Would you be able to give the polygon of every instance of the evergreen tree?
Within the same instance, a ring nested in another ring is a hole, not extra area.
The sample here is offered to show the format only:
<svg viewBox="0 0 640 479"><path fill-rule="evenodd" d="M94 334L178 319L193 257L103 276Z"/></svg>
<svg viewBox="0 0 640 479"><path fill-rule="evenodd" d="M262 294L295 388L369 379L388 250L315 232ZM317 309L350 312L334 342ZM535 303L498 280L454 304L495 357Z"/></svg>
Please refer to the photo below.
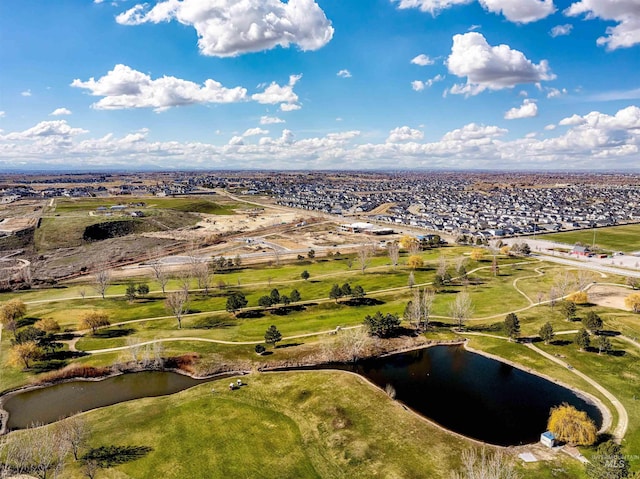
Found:
<svg viewBox="0 0 640 479"><path fill-rule="evenodd" d="M244 294L240 292L234 292L227 298L226 305L226 310L236 315L239 310L247 306L248 302Z"/></svg>
<svg viewBox="0 0 640 479"><path fill-rule="evenodd" d="M295 290L292 290L289 296L291 302L298 302L302 299L301 298L300 294L297 289L293 289Z"/></svg>
<svg viewBox="0 0 640 479"><path fill-rule="evenodd" d="M515 313L509 313L506 317L504 323L506 332L510 339L516 339L520 334L520 325L518 317Z"/></svg>
<svg viewBox="0 0 640 479"><path fill-rule="evenodd" d="M552 326L550 322L547 322L540 328L539 333L540 338L547 344L553 339L554 335L554 331Z"/></svg>
<svg viewBox="0 0 640 479"><path fill-rule="evenodd" d="M267 330L264 335L265 343L274 346L278 342L282 340L282 336L275 325L271 325Z"/></svg>
<svg viewBox="0 0 640 479"><path fill-rule="evenodd" d="M583 329L579 330L574 340L576 345L578 345L578 346L581 351L585 351L590 345L590 338L589 334L587 330L583 328Z"/></svg>
<svg viewBox="0 0 640 479"><path fill-rule="evenodd" d="M334 284L331 289L329 295L330 299L334 299L337 303L339 298L342 296L342 291L339 285L338 284Z"/></svg>
<svg viewBox="0 0 640 479"><path fill-rule="evenodd" d="M599 315L593 311L589 311L586 316L582 321L583 326L593 333L597 333L601 330L603 326L603 322Z"/></svg>

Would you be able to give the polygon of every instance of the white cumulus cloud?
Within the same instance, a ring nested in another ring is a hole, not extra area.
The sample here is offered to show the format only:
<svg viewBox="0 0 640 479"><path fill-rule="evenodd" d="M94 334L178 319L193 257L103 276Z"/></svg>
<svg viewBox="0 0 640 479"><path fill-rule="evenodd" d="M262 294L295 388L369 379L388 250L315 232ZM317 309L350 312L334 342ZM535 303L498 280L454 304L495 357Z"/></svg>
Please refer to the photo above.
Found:
<svg viewBox="0 0 640 479"><path fill-rule="evenodd" d="M95 81L93 77L86 81L75 79L70 86L88 90L91 95L104 97L92 106L99 109L153 108L157 111L162 111L172 107L197 103L233 103L247 100L246 89L241 87L225 88L217 81L210 79L206 80L202 86L193 82L169 76L153 79L148 75L135 70L125 65L119 64L104 76Z"/></svg>
<svg viewBox="0 0 640 479"><path fill-rule="evenodd" d="M502 13L507 20L516 23L530 23L545 18L555 12L555 7L552 0L479 0L483 7L489 11L498 14Z"/></svg>
<svg viewBox="0 0 640 479"><path fill-rule="evenodd" d="M467 83L463 85L455 85L449 92L457 94L475 95L486 90L498 90L508 88L524 83L537 83L541 81L554 79L555 75L551 71L547 61L543 60L538 64L533 63L521 52L503 44L496 46L489 45L484 36L477 32L454 35L451 53L446 62L450 73L467 78Z"/></svg>
<svg viewBox="0 0 640 479"><path fill-rule="evenodd" d="M442 10L444 10L456 5L470 4L473 0L390 0L394 3L398 3L398 8L401 9L417 8L424 12L428 12L435 16L437 14Z"/></svg>
<svg viewBox="0 0 640 479"><path fill-rule="evenodd" d="M576 114L575 114L570 117L565 118L560 121L558 125L565 126L572 126L581 125L585 123L585 122L584 118Z"/></svg>
<svg viewBox="0 0 640 479"><path fill-rule="evenodd" d="M17 140L29 140L40 139L50 137L57 137L67 139L73 136L88 133L88 131L81 128L73 128L64 120L55 120L53 121L42 121L33 127L23 131L11 133L5 136L4 139Z"/></svg>
<svg viewBox="0 0 640 479"><path fill-rule="evenodd" d="M557 25L552 28L549 33L552 37L565 36L570 34L573 28L573 25L569 24L565 24L561 25Z"/></svg>
<svg viewBox="0 0 640 479"><path fill-rule="evenodd" d="M445 77L439 74L425 81L416 80L411 82L412 88L415 91L422 91L426 88L432 87L434 83L442 81Z"/></svg>
<svg viewBox="0 0 640 479"><path fill-rule="evenodd" d="M386 143L396 143L406 141L417 141L423 139L424 135L422 131L415 129L413 129L408 126L401 126L403 127L398 127L390 131Z"/></svg>
<svg viewBox="0 0 640 479"><path fill-rule="evenodd" d="M285 123L285 120L283 120L277 117L263 116L260 119L260 124L264 125L273 124Z"/></svg>
<svg viewBox="0 0 640 479"><path fill-rule="evenodd" d="M416 65L423 66L433 65L436 62L428 56L424 54L420 54L412 59L411 63Z"/></svg>
<svg viewBox="0 0 640 479"><path fill-rule="evenodd" d="M527 118L529 118L537 116L538 110L537 105L534 101L529 99L525 99L520 107L515 107L509 110L505 113L504 118L508 120Z"/></svg>
<svg viewBox="0 0 640 479"><path fill-rule="evenodd" d="M302 75L291 75L287 85L282 86L274 82L267 86L263 92L254 94L250 97L255 101L262 104L272 104L281 103L281 111L290 111L300 109L300 105L297 103L299 98L293 89L297 82L301 79Z"/></svg>
<svg viewBox="0 0 640 479"><path fill-rule="evenodd" d="M597 44L605 47L610 51L619 48L631 47L640 43L640 3L636 0L582 0L574 3L564 11L565 15L570 16L579 16L585 14L587 20L598 18L607 21L614 21L618 23L616 26L609 26L606 30L606 36L597 38Z"/></svg>
<svg viewBox="0 0 640 479"><path fill-rule="evenodd" d="M349 70L345 69L341 69L337 74L337 76L344 78L351 78L352 76L352 75Z"/></svg>
<svg viewBox="0 0 640 479"><path fill-rule="evenodd" d="M547 91L547 98L556 98L567 94L568 92L566 88L561 89L553 88L548 88Z"/></svg>
<svg viewBox="0 0 640 479"><path fill-rule="evenodd" d="M517 23L527 23L539 20L545 18L555 12L555 7L552 0L478 0L485 10L498 14L503 14L507 20ZM424 12L429 12L434 16L443 10L451 8L457 5L471 4L475 0L391 0L392 3L397 3L399 9L417 8Z"/></svg>
<svg viewBox="0 0 640 479"><path fill-rule="evenodd" d="M72 113L69 109L65 108L57 108L51 113L49 114L52 116L58 116L67 115L71 115Z"/></svg>
<svg viewBox="0 0 640 479"><path fill-rule="evenodd" d="M86 138L84 129L70 126L63 120L41 122L29 129L0 135L0 168L34 166L63 167L123 167L186 168L201 169L224 168L228 169L261 168L268 162L269 168L302 170L327 169L405 168L512 169L543 170L556 168L561 164L563 169L596 170L636 168L640 151L640 107L628 106L611 115L596 111L583 115L567 116L564 128L545 127L543 132L528 132L515 139L505 139L508 130L496 126L471 123L448 132L438 139L426 140L420 137L421 132L408 127L392 130L405 139L398 142L379 142L363 143L358 139L374 132L340 131L323 136L297 138L291 130L284 130L279 137L260 137L259 141L245 143L242 136L237 135L224 144L174 140L158 141L151 140L147 130L138 130L119 138L110 133L97 138Z"/></svg>
<svg viewBox="0 0 640 479"><path fill-rule="evenodd" d="M323 11L314 0L289 0L287 3L277 0L166 0L157 2L151 9L148 3L138 4L117 16L115 21L124 25L138 25L146 23L160 23L174 20L184 25L191 26L196 30L198 37L198 45L201 53L208 56L231 57L250 52L257 52L271 49L277 46L286 48L295 44L303 51L320 49L333 38L334 29Z"/></svg>
<svg viewBox="0 0 640 479"><path fill-rule="evenodd" d="M242 135L244 137L255 136L264 135L268 135L270 131L259 128L250 128L245 131Z"/></svg>
<svg viewBox="0 0 640 479"><path fill-rule="evenodd" d="M27 97L31 97L32 95L32 93L30 89L23 91L21 93L22 96Z"/></svg>

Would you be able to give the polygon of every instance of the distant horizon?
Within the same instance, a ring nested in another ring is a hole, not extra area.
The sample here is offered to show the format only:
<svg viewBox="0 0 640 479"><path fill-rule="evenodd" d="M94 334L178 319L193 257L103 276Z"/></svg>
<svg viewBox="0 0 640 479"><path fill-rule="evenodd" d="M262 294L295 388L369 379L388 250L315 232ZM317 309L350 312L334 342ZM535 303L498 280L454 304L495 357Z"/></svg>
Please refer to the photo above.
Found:
<svg viewBox="0 0 640 479"><path fill-rule="evenodd" d="M417 173L451 173L496 174L505 173L539 175L596 175L625 174L640 175L640 168L597 170L592 169L576 170L553 170L495 169L426 168L428 167L399 169L383 168L361 169L279 169L257 168L233 169L180 169L168 168L164 169L148 168L149 169L139 168L126 169L114 167L101 169L92 168L88 169L77 168L67 169L6 169L0 173L0 178L4 175L27 175L31 176L44 175L76 175L99 174L124 174L147 173L167 173L184 174L195 173L199 174L208 173L241 173L245 172L254 173L293 173L373 173L396 174L416 172Z"/></svg>

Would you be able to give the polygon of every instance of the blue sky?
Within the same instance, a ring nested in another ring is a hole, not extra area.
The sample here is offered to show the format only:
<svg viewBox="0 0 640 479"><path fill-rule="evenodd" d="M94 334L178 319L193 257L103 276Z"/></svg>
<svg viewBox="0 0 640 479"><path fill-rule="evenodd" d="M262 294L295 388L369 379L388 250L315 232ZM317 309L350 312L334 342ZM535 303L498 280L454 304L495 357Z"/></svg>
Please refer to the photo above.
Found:
<svg viewBox="0 0 640 479"><path fill-rule="evenodd" d="M360 169L421 168L563 170L619 170L640 168L640 5L636 0L281 0L152 0L145 4L130 0L25 0L0 3L0 169L244 169Z"/></svg>

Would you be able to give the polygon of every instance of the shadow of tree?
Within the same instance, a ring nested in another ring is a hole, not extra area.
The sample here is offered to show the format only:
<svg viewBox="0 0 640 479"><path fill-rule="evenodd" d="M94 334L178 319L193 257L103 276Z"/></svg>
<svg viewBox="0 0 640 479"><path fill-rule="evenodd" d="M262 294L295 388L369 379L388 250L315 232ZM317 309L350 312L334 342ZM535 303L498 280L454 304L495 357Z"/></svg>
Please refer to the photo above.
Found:
<svg viewBox="0 0 640 479"><path fill-rule="evenodd" d="M306 310L306 307L302 305L297 305L293 306L287 306L279 307L270 311L271 313L272 314L280 316L284 316L289 314L292 312L298 312Z"/></svg>
<svg viewBox="0 0 640 479"><path fill-rule="evenodd" d="M349 306L355 306L353 307L362 306L370 306L381 305L385 302L375 298L352 298L348 300L340 303Z"/></svg>
<svg viewBox="0 0 640 479"><path fill-rule="evenodd" d="M284 349L286 348L298 346L303 344L305 343L295 342L297 343L292 343L282 344L275 346L275 349Z"/></svg>
<svg viewBox="0 0 640 479"><path fill-rule="evenodd" d="M143 457L154 449L148 446L102 446L89 450L82 458L83 462L95 461L100 468L107 468L126 463Z"/></svg>
<svg viewBox="0 0 640 479"><path fill-rule="evenodd" d="M234 325L233 322L221 317L207 317L203 318L199 318L195 321L191 327L194 329L205 329L228 328Z"/></svg>
<svg viewBox="0 0 640 479"><path fill-rule="evenodd" d="M102 329L98 330L94 333L93 337L105 339L112 338L116 338L128 336L134 333L136 330L132 328L120 328L116 329Z"/></svg>
<svg viewBox="0 0 640 479"><path fill-rule="evenodd" d="M256 310L251 310L249 311L245 311L238 313L236 317L240 319L253 319L265 317L262 311Z"/></svg>

